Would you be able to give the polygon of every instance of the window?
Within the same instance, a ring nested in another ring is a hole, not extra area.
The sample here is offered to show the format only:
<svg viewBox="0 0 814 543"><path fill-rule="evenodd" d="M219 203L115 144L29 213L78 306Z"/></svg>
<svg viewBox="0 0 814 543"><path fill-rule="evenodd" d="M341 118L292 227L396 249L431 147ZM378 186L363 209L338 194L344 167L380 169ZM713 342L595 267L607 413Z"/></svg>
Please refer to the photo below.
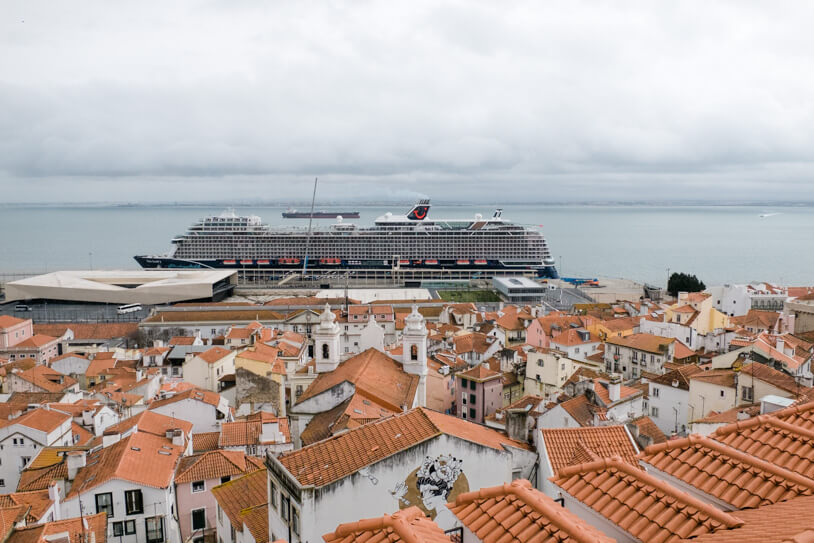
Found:
<svg viewBox="0 0 814 543"><path fill-rule="evenodd" d="M654 386L652 389L652 395L654 398L658 398L659 396L659 388Z"/></svg>
<svg viewBox="0 0 814 543"><path fill-rule="evenodd" d="M725 395L725 390L721 389L723 390L720 390L720 397L722 397L722 399Z"/></svg>
<svg viewBox="0 0 814 543"><path fill-rule="evenodd" d="M138 514L143 513L143 505L142 492L139 488L135 490L131 490L125 491L125 502L127 515Z"/></svg>
<svg viewBox="0 0 814 543"><path fill-rule="evenodd" d="M414 361L418 360L418 349L416 345L412 345L410 348L410 357L412 361Z"/></svg>
<svg viewBox="0 0 814 543"><path fill-rule="evenodd" d="M469 397L469 402L472 404L476 403L476 398L475 394L470 394Z"/></svg>
<svg viewBox="0 0 814 543"><path fill-rule="evenodd" d="M135 520L127 520L124 522L125 534L126 535L132 535L136 533L136 531Z"/></svg>
<svg viewBox="0 0 814 543"><path fill-rule="evenodd" d="M222 484L223 484L230 481L231 480L231 476L227 476L229 475L221 477L220 482Z"/></svg>
<svg viewBox="0 0 814 543"><path fill-rule="evenodd" d="M199 509L195 509L191 511L191 527L193 531L202 530L206 528L206 511L204 507Z"/></svg>
<svg viewBox="0 0 814 543"><path fill-rule="evenodd" d="M113 525L113 535L116 536L122 536L124 531L124 529L123 522L114 522Z"/></svg>
<svg viewBox="0 0 814 543"><path fill-rule="evenodd" d="M272 508L276 510L278 501L276 484L272 481L270 481L270 501Z"/></svg>
<svg viewBox="0 0 814 543"><path fill-rule="evenodd" d="M659 411L657 407L651 407L651 415L654 417L658 417L659 415Z"/></svg>
<svg viewBox="0 0 814 543"><path fill-rule="evenodd" d="M96 510L97 514L102 512L106 512L109 519L114 516L112 493L103 493L101 494L96 494L95 496Z"/></svg>
<svg viewBox="0 0 814 543"><path fill-rule="evenodd" d="M753 388L751 387L743 387L742 390L742 399L745 401L752 402L753 400Z"/></svg>
<svg viewBox="0 0 814 543"><path fill-rule="evenodd" d="M476 418L476 412L474 408L470 408L469 411L469 418L472 419Z"/></svg>
<svg viewBox="0 0 814 543"><path fill-rule="evenodd" d="M290 517L290 498L282 493L281 495L281 509L280 511L282 519L287 522Z"/></svg>
<svg viewBox="0 0 814 543"><path fill-rule="evenodd" d="M328 343L323 343L322 346L322 358L327 360L328 358L329 360L329 348L327 344Z"/></svg>
<svg viewBox="0 0 814 543"><path fill-rule="evenodd" d="M295 534L299 534L299 515L298 511L295 507L291 507L291 526L292 530Z"/></svg>
<svg viewBox="0 0 814 543"><path fill-rule="evenodd" d="M194 493L201 492L205 491L205 481L195 481L193 482L192 483L192 492Z"/></svg>
<svg viewBox="0 0 814 543"><path fill-rule="evenodd" d="M25 466L29 463L31 458L29 457L21 457L21 459L22 467L25 468Z"/></svg>
<svg viewBox="0 0 814 543"><path fill-rule="evenodd" d="M222 516L222 510L220 506L218 504L217 506L217 515L218 523L221 524L222 524L223 521Z"/></svg>
<svg viewBox="0 0 814 543"><path fill-rule="evenodd" d="M470 381L470 389L472 390L476 390L476 382L474 381Z"/></svg>
<svg viewBox="0 0 814 543"><path fill-rule="evenodd" d="M0 479L0 487L5 487L5 481L4 479Z"/></svg>
<svg viewBox="0 0 814 543"><path fill-rule="evenodd" d="M145 518L146 532L146 537L147 543L163 543L164 539L163 528L163 518L159 515L154 517Z"/></svg>

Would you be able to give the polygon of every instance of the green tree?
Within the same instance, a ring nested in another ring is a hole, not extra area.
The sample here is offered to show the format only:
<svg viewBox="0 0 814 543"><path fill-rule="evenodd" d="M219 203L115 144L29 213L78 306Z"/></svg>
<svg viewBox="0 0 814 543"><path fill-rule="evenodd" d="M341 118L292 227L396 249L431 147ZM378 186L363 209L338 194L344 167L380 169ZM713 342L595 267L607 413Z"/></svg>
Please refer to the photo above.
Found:
<svg viewBox="0 0 814 543"><path fill-rule="evenodd" d="M705 284L694 275L675 272L669 277L667 289L669 295L676 296L678 292L698 292L702 291L706 288Z"/></svg>

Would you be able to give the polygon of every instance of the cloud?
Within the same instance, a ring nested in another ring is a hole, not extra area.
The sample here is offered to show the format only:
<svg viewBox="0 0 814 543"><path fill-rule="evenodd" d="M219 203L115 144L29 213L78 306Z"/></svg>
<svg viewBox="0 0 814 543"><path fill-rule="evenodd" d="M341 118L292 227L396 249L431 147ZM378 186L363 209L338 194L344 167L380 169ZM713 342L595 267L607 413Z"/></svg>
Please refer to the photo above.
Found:
<svg viewBox="0 0 814 543"><path fill-rule="evenodd" d="M782 11L739 2L510 3L468 2L352 3L181 2L83 3L82 9L38 0L12 0L4 3L0 34L0 186L9 201L56 200L134 200L271 197L305 197L314 174L326 180L325 196L389 198L418 193L449 199L514 198L518 201L578 198L653 198L814 199L814 103L808 55L814 44L806 24L814 13L810 3L787 3ZM164 187L154 194L143 191L150 186Z"/></svg>

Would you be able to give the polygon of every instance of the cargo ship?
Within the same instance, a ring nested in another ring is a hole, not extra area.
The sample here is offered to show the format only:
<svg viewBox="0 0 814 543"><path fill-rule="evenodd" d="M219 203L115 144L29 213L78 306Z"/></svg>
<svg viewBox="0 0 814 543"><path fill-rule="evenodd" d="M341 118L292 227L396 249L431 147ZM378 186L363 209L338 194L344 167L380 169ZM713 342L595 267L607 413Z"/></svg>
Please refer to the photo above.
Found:
<svg viewBox="0 0 814 543"><path fill-rule="evenodd" d="M542 232L504 220L501 209L497 209L491 217L485 218L479 214L470 219L429 219L430 200L421 200L404 215L385 214L377 218L372 226L363 227L338 219L336 223L311 229L302 227L271 227L256 216L239 216L232 212L202 219L192 225L186 233L173 238L174 249L171 254L160 256L135 256L136 261L144 268L226 268L272 270L301 269L316 270L357 270L361 276L365 270L422 270L424 277L436 275L441 278L449 271L469 271L471 276L484 277L506 273L535 274L540 277L557 278L557 270Z"/></svg>

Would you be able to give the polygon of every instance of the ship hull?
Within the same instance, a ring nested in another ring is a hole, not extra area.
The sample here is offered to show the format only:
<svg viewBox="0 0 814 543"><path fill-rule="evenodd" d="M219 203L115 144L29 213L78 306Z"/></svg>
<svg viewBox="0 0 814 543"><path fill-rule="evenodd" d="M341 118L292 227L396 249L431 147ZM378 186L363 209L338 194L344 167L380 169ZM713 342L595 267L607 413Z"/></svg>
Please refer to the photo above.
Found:
<svg viewBox="0 0 814 543"><path fill-rule="evenodd" d="M494 261L484 263L472 261L466 264L455 261L437 261L437 263L413 262L407 264L393 263L389 261L364 261L342 260L338 262L323 263L309 260L307 269L314 272L321 270L329 271L344 270L388 270L394 272L420 271L437 272L439 277L450 271L466 271L479 272L485 276L498 275L502 272L523 273L532 273L541 278L559 278L555 265L543 265L531 263L506 263ZM248 260L244 259L186 259L158 256L136 256L135 259L142 268L149 269L225 269L248 270L302 270L303 262L297 263L282 262L275 259Z"/></svg>

